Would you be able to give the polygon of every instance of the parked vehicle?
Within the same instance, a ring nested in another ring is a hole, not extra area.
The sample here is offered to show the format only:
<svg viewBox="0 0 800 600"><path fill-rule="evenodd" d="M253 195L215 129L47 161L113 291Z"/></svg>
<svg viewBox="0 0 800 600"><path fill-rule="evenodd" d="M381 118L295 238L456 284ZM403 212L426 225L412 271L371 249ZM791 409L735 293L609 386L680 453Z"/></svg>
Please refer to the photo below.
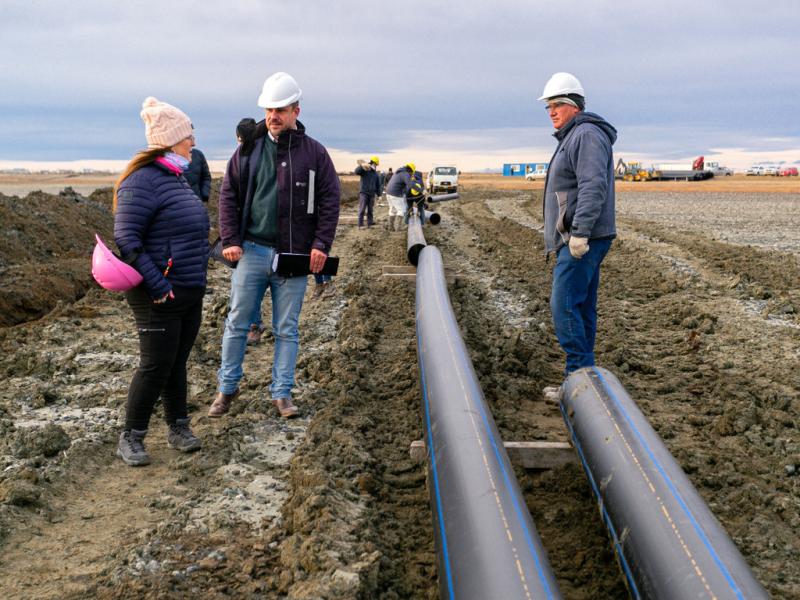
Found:
<svg viewBox="0 0 800 600"><path fill-rule="evenodd" d="M615 170L615 178L630 182L635 181L646 181L659 178L661 173L653 169L647 169L638 161L630 161L626 163L620 159Z"/></svg>
<svg viewBox="0 0 800 600"><path fill-rule="evenodd" d="M798 167L781 167L778 172L778 176L798 176Z"/></svg>
<svg viewBox="0 0 800 600"><path fill-rule="evenodd" d="M769 165L764 167L763 171L763 175L773 176L777 176L779 171L778 167Z"/></svg>
<svg viewBox="0 0 800 600"><path fill-rule="evenodd" d="M706 162L704 166L704 170L711 172L715 177L724 176L733 176L733 170L727 167L721 165L717 162Z"/></svg>
<svg viewBox="0 0 800 600"><path fill-rule="evenodd" d="M697 181L711 178L715 175L710 171L704 170L704 156L699 156L691 163L663 163L654 165L652 171L653 175L652 179L671 180L684 180L688 181L692 180Z"/></svg>
<svg viewBox="0 0 800 600"><path fill-rule="evenodd" d="M455 166L434 166L432 170L428 173L427 182L427 186L428 192L432 195L444 193L453 193L457 192L459 172Z"/></svg>
<svg viewBox="0 0 800 600"><path fill-rule="evenodd" d="M536 169L536 170L529 172L525 175L525 178L530 181L546 178L547 174L547 169Z"/></svg>
<svg viewBox="0 0 800 600"><path fill-rule="evenodd" d="M760 165L754 165L745 170L745 175L750 176L759 176L764 175L764 167Z"/></svg>

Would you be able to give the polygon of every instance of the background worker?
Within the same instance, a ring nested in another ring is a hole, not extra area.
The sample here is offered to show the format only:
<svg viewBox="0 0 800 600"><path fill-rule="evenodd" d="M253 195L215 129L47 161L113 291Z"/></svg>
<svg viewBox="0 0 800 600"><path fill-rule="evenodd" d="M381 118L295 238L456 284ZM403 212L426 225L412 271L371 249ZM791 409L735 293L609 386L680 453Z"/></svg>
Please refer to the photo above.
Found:
<svg viewBox="0 0 800 600"><path fill-rule="evenodd" d="M362 160L358 160L358 165L355 170L355 174L360 177L358 224L359 229L363 226L363 218L366 213L367 219L367 227L372 227L374 223L373 212L373 205L376 197L380 192L380 179L377 167L379 164L379 158L373 155L367 163Z"/></svg>
<svg viewBox="0 0 800 600"><path fill-rule="evenodd" d="M207 203L210 195L211 185L212 180L208 164L204 155L197 147L191 149L191 161L184 172L185 177L194 192L202 202Z"/></svg>
<svg viewBox="0 0 800 600"><path fill-rule="evenodd" d="M285 277L272 271L273 258L280 252L310 254L311 273L321 272L334 240L339 214L340 192L339 180L329 154L320 143L306 135L305 128L299 121L301 90L293 76L279 71L265 80L257 105L265 109L265 119L257 124L251 138L243 140L228 163L220 193L219 218L223 252L226 259L239 262L232 272L230 304L223 337L221 364L218 374L218 391L208 413L210 417L220 417L228 412L232 401L238 396L246 345L246 336L254 313L269 288L272 302L272 328L275 344L271 383L269 389L273 404L283 418L294 417L298 412L291 395L295 382L295 368L299 345L298 323L308 276Z"/></svg>
<svg viewBox="0 0 800 600"><path fill-rule="evenodd" d="M415 206L423 224L425 221L425 193L422 173L415 170L410 187L406 195L406 209L403 223L408 224L409 220Z"/></svg>
<svg viewBox="0 0 800 600"><path fill-rule="evenodd" d="M191 431L187 405L187 377L186 364L201 324L209 246L208 242L209 222L207 211L187 185L183 175L190 159L194 138L191 122L187 115L172 105L148 97L143 103L141 113L148 146L131 160L120 177L114 191L114 237L122 257L142 275L143 283L124 294L135 318L139 340L139 365L129 385L124 429L119 438L117 454L128 466L149 465L150 458L145 449L144 441L156 401L161 398L168 427L168 444L176 450L188 452L200 449L202 443Z"/></svg>
<svg viewBox="0 0 800 600"><path fill-rule="evenodd" d="M261 316L261 304L259 304L254 311L246 338L246 345L255 345L260 343L266 329ZM257 123L254 118L243 118L238 123L236 129L236 136L237 142L240 146L246 140L252 139L254 134Z"/></svg>
<svg viewBox="0 0 800 600"><path fill-rule="evenodd" d="M387 229L391 231L398 231L402 229L403 221L407 209L406 198L407 194L410 192L416 170L415 164L410 162L397 170L391 178L386 188L387 200L389 207Z"/></svg>
<svg viewBox="0 0 800 600"><path fill-rule="evenodd" d="M540 101L545 101L548 114L556 130L554 136L558 142L547 172L543 210L545 224L544 233L546 254L556 253L550 304L557 338L566 355L566 375L580 368L595 365L594 347L597 319L597 297L601 264L616 236L615 219L614 167L612 149L617 136L615 128L597 114L585 111L585 95L583 87L575 76L564 72L554 74L545 85Z"/></svg>

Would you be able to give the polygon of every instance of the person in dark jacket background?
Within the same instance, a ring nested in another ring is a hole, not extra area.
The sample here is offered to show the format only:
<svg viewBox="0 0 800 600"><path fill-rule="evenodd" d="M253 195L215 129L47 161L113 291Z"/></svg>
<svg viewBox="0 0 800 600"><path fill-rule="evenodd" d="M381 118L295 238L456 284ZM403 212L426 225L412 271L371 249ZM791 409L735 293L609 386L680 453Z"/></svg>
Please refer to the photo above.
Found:
<svg viewBox="0 0 800 600"><path fill-rule="evenodd" d="M295 381L295 368L299 344L298 323L308 276L284 277L273 271L273 259L279 253L309 253L311 273L320 273L334 240L339 214L340 193L339 180L329 155L320 143L306 135L304 126L298 120L301 91L294 78L283 72L272 74L264 83L257 105L265 109L266 119L257 124L251 137L239 145L228 163L220 193L219 222L224 256L231 261L239 261L231 277L231 298L223 336L221 365L218 374L218 391L208 413L210 417L220 417L229 411L232 401L238 396L248 331L254 313L269 288L272 301L272 326L275 344L270 391L273 404L282 417L294 417L297 413L291 394Z"/></svg>
<svg viewBox="0 0 800 600"><path fill-rule="evenodd" d="M209 247L208 243L209 221L206 209L190 187L183 174L190 161L194 140L191 121L181 110L149 96L142 105L141 117L145 123L148 148L135 156L118 180L114 193L114 237L123 259L143 275L143 283L124 294L134 314L139 336L140 362L129 386L124 429L119 438L117 454L127 465L136 466L149 464L150 458L144 447L144 440L155 403L161 396L168 427L168 442L171 447L184 452L199 450L201 443L191 430L187 409L187 384L186 363L200 327Z"/></svg>
<svg viewBox="0 0 800 600"><path fill-rule="evenodd" d="M192 189L202 202L207 203L210 195L211 183L212 180L208 164L204 155L198 148L191 148L191 160L189 165L183 173Z"/></svg>
<svg viewBox="0 0 800 600"><path fill-rule="evenodd" d="M363 160L358 160L358 165L354 171L360 178L359 204L358 219L358 228L363 227L363 220L365 213L367 217L367 227L372 227L374 223L373 212L373 207L376 197L381 191L380 175L377 170L379 163L379 158L375 155L365 164Z"/></svg>
<svg viewBox="0 0 800 600"><path fill-rule="evenodd" d="M391 178L386 186L387 201L389 206L387 228L391 231L398 231L402 229L403 224L403 220L407 210L406 197L411 191L412 186L416 169L415 164L410 162L399 168Z"/></svg>
<svg viewBox="0 0 800 600"><path fill-rule="evenodd" d="M594 348L597 324L597 299L601 264L616 234L615 217L614 169L612 147L617 137L615 128L598 115L585 111L585 92L578 79L569 73L555 73L548 82L540 99L547 103L547 111L556 130L554 134L558 142L546 176L544 203L544 235L546 252L556 254L551 297L551 309L557 338L566 355L566 376L578 369L595 365Z"/></svg>

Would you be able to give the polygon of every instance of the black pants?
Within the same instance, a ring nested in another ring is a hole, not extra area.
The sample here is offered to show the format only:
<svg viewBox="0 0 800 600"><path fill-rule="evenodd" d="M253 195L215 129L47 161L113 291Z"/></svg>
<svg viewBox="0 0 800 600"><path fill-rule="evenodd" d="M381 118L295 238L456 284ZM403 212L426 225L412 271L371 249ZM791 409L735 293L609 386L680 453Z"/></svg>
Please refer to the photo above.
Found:
<svg viewBox="0 0 800 600"><path fill-rule="evenodd" d="M362 227L364 215L366 214L368 227L374 225L373 210L373 206L375 195L362 192L359 192L359 199L358 225Z"/></svg>
<svg viewBox="0 0 800 600"><path fill-rule="evenodd" d="M173 288L175 298L156 305L146 292L140 287L125 293L126 298L134 314L138 331L140 348L140 362L130 384L127 401L125 429L146 430L156 401L161 395L167 423L172 424L178 419L187 418L187 386L186 363L201 324L204 288Z"/></svg>

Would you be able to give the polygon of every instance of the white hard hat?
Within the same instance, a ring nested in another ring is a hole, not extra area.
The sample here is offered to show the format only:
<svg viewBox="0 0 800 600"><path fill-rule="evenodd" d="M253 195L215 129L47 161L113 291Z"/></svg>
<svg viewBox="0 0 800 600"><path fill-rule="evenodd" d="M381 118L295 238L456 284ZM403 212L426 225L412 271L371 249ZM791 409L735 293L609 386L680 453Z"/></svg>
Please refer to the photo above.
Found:
<svg viewBox="0 0 800 600"><path fill-rule="evenodd" d="M260 108L282 108L300 100L302 92L294 78L290 75L284 72L277 72L266 79L257 103Z"/></svg>
<svg viewBox="0 0 800 600"><path fill-rule="evenodd" d="M558 72L551 76L544 88L542 96L537 99L540 101L559 96L565 96L569 94L576 94L585 97L585 92L579 80L574 75L564 72Z"/></svg>

